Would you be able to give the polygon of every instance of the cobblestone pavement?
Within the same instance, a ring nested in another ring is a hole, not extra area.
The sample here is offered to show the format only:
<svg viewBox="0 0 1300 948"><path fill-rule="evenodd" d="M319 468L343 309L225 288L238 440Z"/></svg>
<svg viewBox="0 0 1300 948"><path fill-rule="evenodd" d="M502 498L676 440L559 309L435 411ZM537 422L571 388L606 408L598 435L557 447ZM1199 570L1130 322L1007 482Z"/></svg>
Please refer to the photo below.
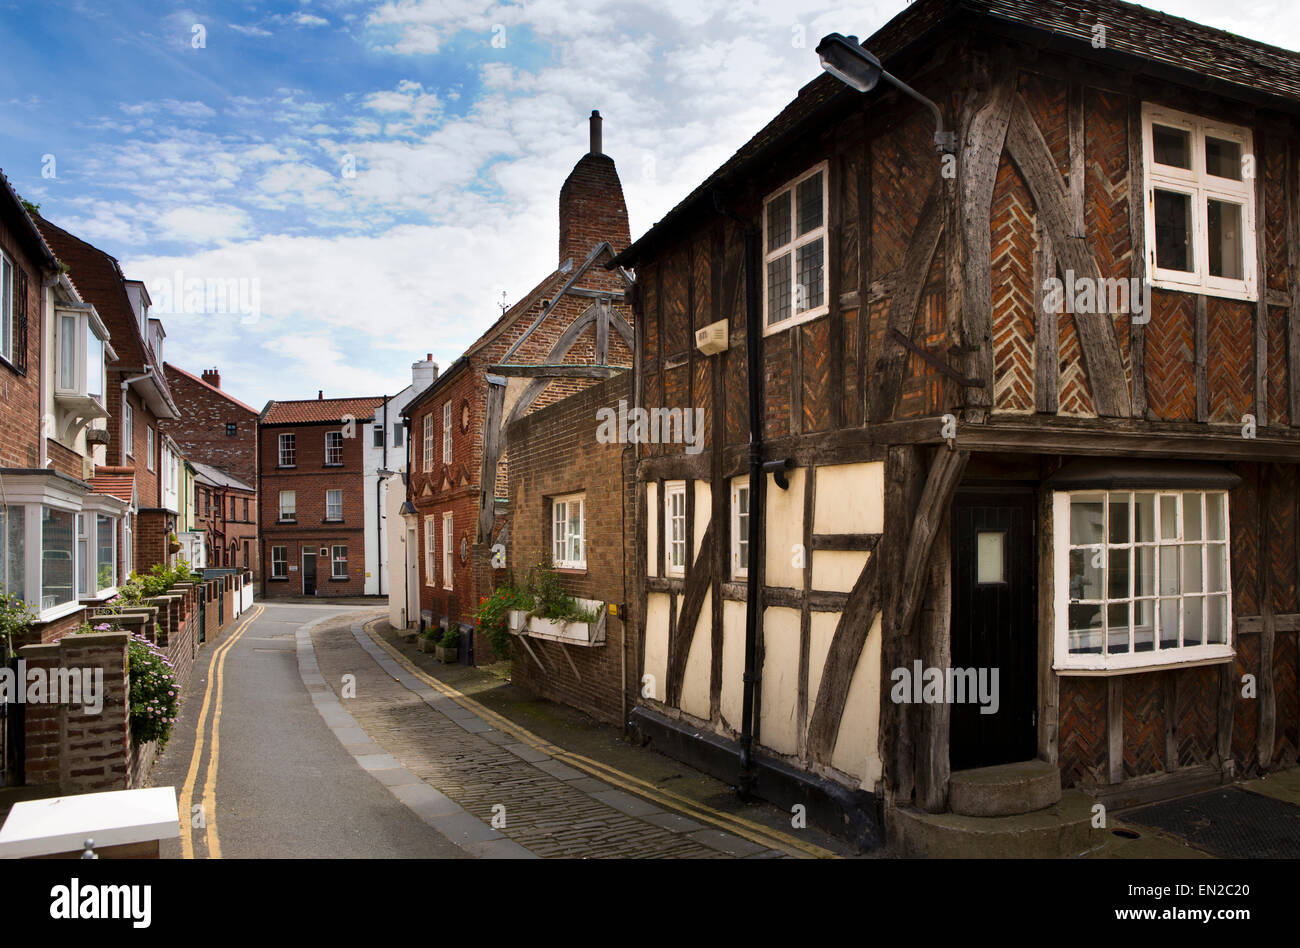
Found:
<svg viewBox="0 0 1300 948"><path fill-rule="evenodd" d="M478 855L584 858L654 858L785 857L786 853L675 813L551 758L546 752L522 743L412 676L370 639L354 617L327 621L299 634L299 656L309 690L316 690L317 707L357 760L438 830ZM313 662L303 640L308 636L318 673L331 692L322 696L308 666ZM343 697L345 675L355 675L355 697Z"/></svg>

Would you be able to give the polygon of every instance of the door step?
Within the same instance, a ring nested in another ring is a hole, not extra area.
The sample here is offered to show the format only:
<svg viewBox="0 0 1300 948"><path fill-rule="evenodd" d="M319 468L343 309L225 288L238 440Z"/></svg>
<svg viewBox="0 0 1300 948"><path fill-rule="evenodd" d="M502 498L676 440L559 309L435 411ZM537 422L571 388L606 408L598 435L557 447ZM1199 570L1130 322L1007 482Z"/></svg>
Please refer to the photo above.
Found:
<svg viewBox="0 0 1300 948"><path fill-rule="evenodd" d="M1059 767L1040 760L1030 760L951 773L949 803L952 814L974 817L996 817L1030 813L1050 807L1062 799Z"/></svg>
<svg viewBox="0 0 1300 948"><path fill-rule="evenodd" d="M952 813L930 814L911 808L895 808L888 813L887 824L890 847L898 855L910 857L963 858L1066 858L1078 856L1102 844L1106 838L1106 830L1092 828L1092 810L1095 800L1080 791L1069 791L1047 808L1017 815L981 817Z"/></svg>

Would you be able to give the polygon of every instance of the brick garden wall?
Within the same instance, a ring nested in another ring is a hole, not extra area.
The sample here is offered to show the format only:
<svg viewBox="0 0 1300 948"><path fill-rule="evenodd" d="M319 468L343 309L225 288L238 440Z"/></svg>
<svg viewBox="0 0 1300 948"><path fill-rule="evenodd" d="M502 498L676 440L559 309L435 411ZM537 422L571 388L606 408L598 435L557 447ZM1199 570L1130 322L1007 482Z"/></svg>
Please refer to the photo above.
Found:
<svg viewBox="0 0 1300 948"><path fill-rule="evenodd" d="M561 570L565 590L576 597L623 604L630 577L624 570L633 546L633 483L624 473L624 444L598 444L596 413L600 407L617 408L618 399L631 399L631 375L628 371L518 420L508 431L513 450L511 469L511 531L508 555L518 580L523 580L530 565L545 557L551 549L551 497L584 492L584 531L586 539L586 570ZM633 683L639 646L622 621L607 617L604 646L569 646L530 637L528 644L546 668L545 672L518 644L514 649L513 680L536 694L580 709L600 720L620 724L624 689L633 687L622 680L625 648Z"/></svg>

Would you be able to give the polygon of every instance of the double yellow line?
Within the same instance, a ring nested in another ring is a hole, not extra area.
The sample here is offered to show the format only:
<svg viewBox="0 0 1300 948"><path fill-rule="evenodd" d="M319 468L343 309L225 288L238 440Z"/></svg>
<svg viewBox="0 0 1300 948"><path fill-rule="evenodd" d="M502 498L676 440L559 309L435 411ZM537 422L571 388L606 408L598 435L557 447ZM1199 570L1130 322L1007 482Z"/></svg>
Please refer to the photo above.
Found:
<svg viewBox="0 0 1300 948"><path fill-rule="evenodd" d="M209 709L213 708L210 758L206 771L201 803L204 816L206 846L209 858L221 858L216 815L216 783L219 755L219 724L222 706L225 661L229 652L248 627L265 609L258 603L245 617L225 642L214 651L204 698L196 728L196 738L188 773L182 789L179 806L182 858L194 859L191 831L194 789L204 750L206 725Z"/></svg>
<svg viewBox="0 0 1300 948"><path fill-rule="evenodd" d="M697 801L551 743L424 672L403 654L373 631L375 620L364 626L367 635L413 675L503 732L565 764L621 789L771 849L779 850L805 858L839 858L837 854L824 848L738 816L709 808Z"/></svg>

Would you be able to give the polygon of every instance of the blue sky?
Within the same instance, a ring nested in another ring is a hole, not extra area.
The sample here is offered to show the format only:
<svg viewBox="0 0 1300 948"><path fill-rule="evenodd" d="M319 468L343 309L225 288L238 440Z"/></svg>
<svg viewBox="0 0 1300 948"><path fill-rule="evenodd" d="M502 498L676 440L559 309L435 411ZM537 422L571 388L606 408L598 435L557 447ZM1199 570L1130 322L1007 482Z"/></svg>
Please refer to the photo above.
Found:
<svg viewBox="0 0 1300 948"><path fill-rule="evenodd" d="M819 70L812 47L826 31L868 35L905 6L903 0L817 3L794 0L537 0L523 4L477 0L320 0L272 3L10 3L0 2L0 169L51 220L118 257L128 275L154 287L186 280L234 280L257 295L258 317L175 306L164 314L167 359L193 371L219 365L226 389L256 407L273 398L392 393L409 384L409 363L429 352L445 367L495 318L501 292L514 301L556 266L558 187L586 148L586 117L594 107L605 117L605 148L618 165L636 237L773 116ZM1170 0L1150 6L1292 48L1300 47L1300 24L1285 0L1241 0L1229 9L1211 0Z"/></svg>

